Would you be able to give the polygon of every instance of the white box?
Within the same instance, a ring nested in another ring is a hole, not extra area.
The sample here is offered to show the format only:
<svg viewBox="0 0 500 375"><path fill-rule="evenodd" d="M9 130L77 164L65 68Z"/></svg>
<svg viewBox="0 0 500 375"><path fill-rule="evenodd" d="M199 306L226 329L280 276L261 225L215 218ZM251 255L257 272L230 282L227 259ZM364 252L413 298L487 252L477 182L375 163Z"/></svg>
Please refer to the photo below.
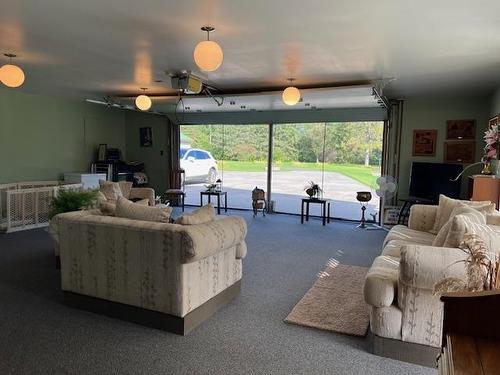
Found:
<svg viewBox="0 0 500 375"><path fill-rule="evenodd" d="M77 183L81 183L84 189L99 189L99 180L106 180L108 176L104 173L64 173L64 179L65 183L72 184Z"/></svg>

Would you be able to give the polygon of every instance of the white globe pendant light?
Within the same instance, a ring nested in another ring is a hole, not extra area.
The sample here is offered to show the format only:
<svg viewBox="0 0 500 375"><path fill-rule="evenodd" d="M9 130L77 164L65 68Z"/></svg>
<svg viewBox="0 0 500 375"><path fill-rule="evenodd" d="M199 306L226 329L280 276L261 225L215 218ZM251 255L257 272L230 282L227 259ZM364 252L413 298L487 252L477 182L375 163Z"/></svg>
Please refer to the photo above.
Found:
<svg viewBox="0 0 500 375"><path fill-rule="evenodd" d="M223 59L223 53L222 49L219 44L215 42L210 40L210 32L216 30L212 27L208 26L205 26L200 29L207 32L207 40L198 43L195 48L193 54L195 62L200 69L204 71L211 72L216 70L222 65Z"/></svg>
<svg viewBox="0 0 500 375"><path fill-rule="evenodd" d="M295 105L300 101L301 95L299 89L293 86L289 86L283 91L282 95L282 99L285 104L291 106ZM294 79L290 78L289 80L291 83Z"/></svg>
<svg viewBox="0 0 500 375"><path fill-rule="evenodd" d="M144 94L140 94L135 100L135 104L138 109L142 111L146 111L150 109L152 105L152 101L151 101L150 97ZM145 93L146 89L147 88L141 88Z"/></svg>
<svg viewBox="0 0 500 375"><path fill-rule="evenodd" d="M10 64L4 64L0 69L0 81L6 86L11 88L15 88L20 87L24 83L25 79L25 75L22 69L16 65ZM13 54L4 54L4 56L9 57L12 63L12 59L17 56Z"/></svg>

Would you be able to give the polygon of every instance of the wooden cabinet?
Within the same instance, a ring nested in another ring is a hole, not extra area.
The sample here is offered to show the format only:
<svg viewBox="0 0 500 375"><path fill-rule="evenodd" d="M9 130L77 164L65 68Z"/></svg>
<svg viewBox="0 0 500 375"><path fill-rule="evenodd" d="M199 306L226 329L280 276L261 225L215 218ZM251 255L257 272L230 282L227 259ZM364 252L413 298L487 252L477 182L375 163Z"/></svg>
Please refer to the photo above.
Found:
<svg viewBox="0 0 500 375"><path fill-rule="evenodd" d="M497 322L497 318L500 313L500 290L472 293L453 293L445 294L441 299L444 303L443 335L444 339L442 351L438 359L439 374L472 375L500 374L500 327Z"/></svg>
<svg viewBox="0 0 500 375"><path fill-rule="evenodd" d="M490 201L495 203L497 209L499 208L500 188L500 178L493 176L479 175L469 176L470 180L470 196L472 201Z"/></svg>

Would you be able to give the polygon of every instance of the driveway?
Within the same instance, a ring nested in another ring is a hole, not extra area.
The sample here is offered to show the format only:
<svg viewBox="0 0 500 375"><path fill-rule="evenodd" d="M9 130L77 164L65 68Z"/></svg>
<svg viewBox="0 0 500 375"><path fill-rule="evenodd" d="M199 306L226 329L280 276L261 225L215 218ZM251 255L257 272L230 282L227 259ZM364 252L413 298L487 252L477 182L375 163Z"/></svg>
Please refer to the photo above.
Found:
<svg viewBox="0 0 500 375"><path fill-rule="evenodd" d="M356 198L356 191L372 191L372 199L367 206L367 219L371 218L368 214L377 212L379 200L373 189L357 181L336 172L325 172L323 182L321 178L321 171L273 171L273 178L272 199L275 203L274 209L279 212L294 213L300 213L301 204L300 199L306 196L304 189L310 180L318 184L323 184L324 197L332 199L332 217L344 218L356 220L360 219L360 205ZM228 207L251 209L251 192L256 186L262 189L267 190L267 172L229 172L225 171L218 176L223 180L223 190L228 191ZM199 192L205 190L204 184L188 184L186 188L186 204L200 205L200 197ZM319 216L319 205L311 205L311 213Z"/></svg>

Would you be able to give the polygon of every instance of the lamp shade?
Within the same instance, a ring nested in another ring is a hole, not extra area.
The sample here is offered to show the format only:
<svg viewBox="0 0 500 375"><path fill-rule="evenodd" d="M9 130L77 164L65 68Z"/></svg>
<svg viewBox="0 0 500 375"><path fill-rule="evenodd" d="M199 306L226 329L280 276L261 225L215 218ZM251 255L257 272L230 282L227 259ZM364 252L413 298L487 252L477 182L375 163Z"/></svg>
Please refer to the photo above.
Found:
<svg viewBox="0 0 500 375"><path fill-rule="evenodd" d="M24 83L25 77L23 70L19 67L15 65L9 64L5 64L0 69L0 81L5 85L12 88L20 87Z"/></svg>
<svg viewBox="0 0 500 375"><path fill-rule="evenodd" d="M223 61L223 52L219 44L215 42L210 40L206 40L201 42L197 44L194 50L194 58L195 62L199 68L205 71L211 72L217 70L221 65Z"/></svg>
<svg viewBox="0 0 500 375"><path fill-rule="evenodd" d="M301 97L300 92L296 87L290 86L285 89L282 94L282 98L283 102L287 105L292 106L298 103Z"/></svg>
<svg viewBox="0 0 500 375"><path fill-rule="evenodd" d="M146 111L150 109L152 105L152 102L150 98L146 95L143 94L136 97L135 103L137 108L143 111Z"/></svg>

